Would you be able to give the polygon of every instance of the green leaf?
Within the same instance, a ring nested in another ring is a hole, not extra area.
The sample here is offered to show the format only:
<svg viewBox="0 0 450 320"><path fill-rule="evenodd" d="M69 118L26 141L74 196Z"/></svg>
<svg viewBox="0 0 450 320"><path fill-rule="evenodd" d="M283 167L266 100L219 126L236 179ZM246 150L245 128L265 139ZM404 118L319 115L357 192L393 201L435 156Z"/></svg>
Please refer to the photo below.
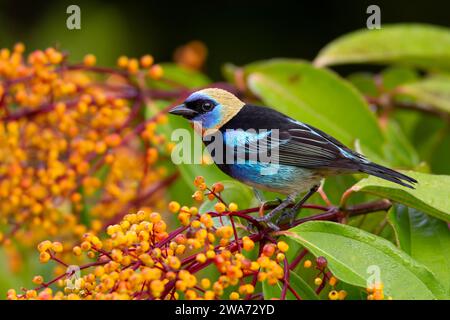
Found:
<svg viewBox="0 0 450 320"><path fill-rule="evenodd" d="M410 189L388 181L372 176L362 180L352 187L354 191L374 194L381 197L390 199L429 214L435 217L446 221L450 221L450 176L442 175L437 175L422 173L411 171L403 171L403 173L414 178L419 182L416 185L415 189Z"/></svg>
<svg viewBox="0 0 450 320"><path fill-rule="evenodd" d="M419 78L418 72L415 70L410 68L404 67L394 66L396 67L389 67L382 71L381 75L382 79L383 87L388 90L393 89L402 84L411 83L417 81Z"/></svg>
<svg viewBox="0 0 450 320"><path fill-rule="evenodd" d="M409 168L413 168L418 165L420 161L419 156L417 152L403 132L398 123L394 120L390 120L387 124L385 132L386 136L387 142L384 146L384 151L385 157L388 161L390 165L396 167Z"/></svg>
<svg viewBox="0 0 450 320"><path fill-rule="evenodd" d="M299 276L291 271L289 277L289 283L294 291L299 295L302 300L319 300L319 298L312 288ZM279 281L274 285L269 285L266 280L263 283L263 293L265 301L274 298L280 299L282 291L283 283ZM289 290L287 290L286 299L289 300L297 300L294 294Z"/></svg>
<svg viewBox="0 0 450 320"><path fill-rule="evenodd" d="M374 97L378 95L378 89L374 79L374 75L370 73L358 72L356 73L350 74L347 78L347 80L351 82L362 94Z"/></svg>
<svg viewBox="0 0 450 320"><path fill-rule="evenodd" d="M421 24L399 24L395 25L383 25L382 29L376 30L369 30L365 29L353 32L343 36L333 41L320 51L314 62L316 66L325 66L352 63L400 63L414 66L422 68L441 68L450 69L450 30L447 28Z"/></svg>
<svg viewBox="0 0 450 320"><path fill-rule="evenodd" d="M245 72L248 86L253 93L260 97L266 105L271 106L295 119L308 123L328 133L347 145L352 145L357 139L375 153L381 154L381 146L384 142L384 138L374 115L359 92L345 80L330 71L316 68L309 63L304 61L284 59L278 59L251 64L245 67Z"/></svg>
<svg viewBox="0 0 450 320"><path fill-rule="evenodd" d="M359 229L345 225L326 221L311 221L280 233L297 241L306 247L316 256L323 256L327 259L329 268L336 277L344 282L361 287L366 287L372 278L371 268L379 268L380 280L384 285L384 292L386 296L390 296L394 299L443 299L447 298L445 290L430 271L425 267L397 248L389 241Z"/></svg>
<svg viewBox="0 0 450 320"><path fill-rule="evenodd" d="M398 88L397 91L410 96L415 99L416 103L425 109L429 108L433 108L446 113L450 113L450 76L442 75L433 75L421 81L403 85Z"/></svg>
<svg viewBox="0 0 450 320"><path fill-rule="evenodd" d="M450 293L450 233L447 224L442 221L429 216L415 209L400 205L394 205L389 212L389 220L394 229L401 249L407 253L416 260L422 263L430 269L447 289Z"/></svg>

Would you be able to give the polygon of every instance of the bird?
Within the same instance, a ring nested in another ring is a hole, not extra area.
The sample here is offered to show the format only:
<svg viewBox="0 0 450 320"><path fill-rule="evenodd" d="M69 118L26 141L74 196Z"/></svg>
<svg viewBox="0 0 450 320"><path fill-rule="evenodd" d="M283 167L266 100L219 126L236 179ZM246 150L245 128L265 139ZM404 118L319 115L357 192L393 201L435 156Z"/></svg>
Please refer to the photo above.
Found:
<svg viewBox="0 0 450 320"><path fill-rule="evenodd" d="M290 117L270 107L247 104L230 92L219 88L206 88L190 94L182 104L170 109L169 114L183 117L194 124L194 128L202 137L204 143L210 152L215 163L224 173L241 182L252 187L259 195L261 190L276 192L287 196L277 206L264 216L256 219L260 222L264 222L274 230L279 230L278 224L288 219L292 222L304 203L318 190L323 179L333 175L363 173L371 175L414 189L415 179L396 171L370 161L364 156L352 150L336 139L319 129ZM261 154L275 155L277 159L275 165ZM279 213L281 217L273 224L272 219ZM306 193L299 201L295 201L302 193Z"/></svg>

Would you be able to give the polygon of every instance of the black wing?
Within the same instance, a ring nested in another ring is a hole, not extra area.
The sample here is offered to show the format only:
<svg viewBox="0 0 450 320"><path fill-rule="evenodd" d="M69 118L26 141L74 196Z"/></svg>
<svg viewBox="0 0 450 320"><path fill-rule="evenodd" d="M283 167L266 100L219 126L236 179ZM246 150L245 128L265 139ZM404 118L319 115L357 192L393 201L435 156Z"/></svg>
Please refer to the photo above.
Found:
<svg viewBox="0 0 450 320"><path fill-rule="evenodd" d="M260 130L266 129L272 133L267 137L263 135L261 139L269 140L263 143L259 139L248 141L240 146L246 149L247 154L250 153L267 152L264 148L270 149L271 154L278 153L279 164L309 168L332 168L351 169L354 161L368 162L364 157L351 150L335 139L319 130L313 127L300 122L286 116L270 108L247 105L236 116L220 130L224 131L227 129L241 129L245 131L252 129Z"/></svg>
<svg viewBox="0 0 450 320"><path fill-rule="evenodd" d="M262 144L267 150L262 147L260 141L256 140L246 141L244 146L247 157L250 153L265 152L278 152L279 164L315 169L329 169L344 172L364 172L399 184L413 189L410 184L403 182L416 183L415 179L393 170L371 162L360 154L348 148L339 141L318 129L290 118L275 110L268 108L249 105L245 105L237 115L221 128L222 133L228 129L240 129L245 130L254 129L258 130L265 129L272 132L269 137L263 136L262 138L268 140L268 143Z"/></svg>

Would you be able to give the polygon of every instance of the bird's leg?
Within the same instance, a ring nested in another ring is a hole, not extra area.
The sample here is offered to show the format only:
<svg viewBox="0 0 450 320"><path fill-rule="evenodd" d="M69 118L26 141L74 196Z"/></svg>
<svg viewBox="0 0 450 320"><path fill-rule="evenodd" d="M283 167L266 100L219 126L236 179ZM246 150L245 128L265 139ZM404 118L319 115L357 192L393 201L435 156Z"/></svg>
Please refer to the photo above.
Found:
<svg viewBox="0 0 450 320"><path fill-rule="evenodd" d="M294 220L301 208L304 203L319 189L319 185L316 185L310 189L306 195L291 208L283 212L283 213L276 222L276 225L280 223L288 218L289 218L290 224L292 224Z"/></svg>
<svg viewBox="0 0 450 320"><path fill-rule="evenodd" d="M262 222L268 222L276 215L281 212L288 206L294 203L297 194L296 193L290 195L276 207L271 211L267 214L261 217L256 218L257 221ZM273 225L272 223L268 223L269 225Z"/></svg>
<svg viewBox="0 0 450 320"><path fill-rule="evenodd" d="M253 188L253 191L255 195L259 202L259 215L262 216L264 215L264 208L269 205L278 205L282 203L282 200L278 198L274 200L267 200L265 199L263 194L262 193L259 189Z"/></svg>

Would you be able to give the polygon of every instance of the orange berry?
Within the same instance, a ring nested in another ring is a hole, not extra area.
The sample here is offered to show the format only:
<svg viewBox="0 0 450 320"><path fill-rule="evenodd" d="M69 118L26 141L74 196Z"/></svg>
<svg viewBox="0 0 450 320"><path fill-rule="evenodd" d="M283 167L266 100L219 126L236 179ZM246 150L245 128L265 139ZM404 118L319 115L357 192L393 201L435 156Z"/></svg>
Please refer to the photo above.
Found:
<svg viewBox="0 0 450 320"><path fill-rule="evenodd" d="M220 213L224 212L226 210L226 206L221 202L217 202L219 203L216 203L214 207L217 212Z"/></svg>
<svg viewBox="0 0 450 320"><path fill-rule="evenodd" d="M91 245L88 241L84 241L83 243L82 241L81 248L83 251L87 251L91 249Z"/></svg>
<svg viewBox="0 0 450 320"><path fill-rule="evenodd" d="M86 66L90 67L95 65L96 63L96 57L92 54L88 54L84 57L83 62L83 64Z"/></svg>
<svg viewBox="0 0 450 320"><path fill-rule="evenodd" d="M262 252L264 256L269 257L270 257L274 254L275 250L275 245L273 244L266 244L265 246L264 244L263 250Z"/></svg>
<svg viewBox="0 0 450 320"><path fill-rule="evenodd" d="M312 264L311 260L305 260L303 264L304 268L309 268L313 265Z"/></svg>
<svg viewBox="0 0 450 320"><path fill-rule="evenodd" d="M163 68L160 65L156 64L152 66L151 67L148 72L148 74L152 79L157 80L161 78L163 76L164 72Z"/></svg>
<svg viewBox="0 0 450 320"><path fill-rule="evenodd" d="M39 256L39 259L41 263L45 263L49 261L51 257L49 253L45 251L46 252L41 252Z"/></svg>
<svg viewBox="0 0 450 320"><path fill-rule="evenodd" d="M212 191L216 193L220 193L221 192L224 190L224 187L222 183L218 182L216 183L212 186Z"/></svg>
<svg viewBox="0 0 450 320"><path fill-rule="evenodd" d="M246 251L250 251L254 249L255 245L254 243L249 237L245 236L244 238L243 236L243 249Z"/></svg>
<svg viewBox="0 0 450 320"><path fill-rule="evenodd" d="M331 286L335 286L337 282L337 279L336 278L332 276L329 280L329 285Z"/></svg>
<svg viewBox="0 0 450 320"><path fill-rule="evenodd" d="M25 45L23 43L19 42L14 45L14 52L21 53L23 53L25 50Z"/></svg>
<svg viewBox="0 0 450 320"><path fill-rule="evenodd" d="M384 293L381 291L375 291L373 294L373 300L384 300Z"/></svg>
<svg viewBox="0 0 450 320"><path fill-rule="evenodd" d="M129 59L127 58L129 57L124 56L120 56L117 61L117 65L121 68L127 68Z"/></svg>
<svg viewBox="0 0 450 320"><path fill-rule="evenodd" d="M133 58L129 60L128 63L127 69L129 73L134 74L139 70L139 63L137 59Z"/></svg>
<svg viewBox="0 0 450 320"><path fill-rule="evenodd" d="M118 134L111 134L105 137L105 143L110 147L116 147L120 144L122 140L120 135Z"/></svg>
<svg viewBox="0 0 450 320"><path fill-rule="evenodd" d="M196 178L194 180L194 185L197 187L204 183L205 181L203 176L196 176Z"/></svg>
<svg viewBox="0 0 450 320"><path fill-rule="evenodd" d="M42 276L38 275L39 276L35 276L32 281L34 281L32 282L38 285L42 284L43 282L44 281Z"/></svg>
<svg viewBox="0 0 450 320"><path fill-rule="evenodd" d="M192 198L196 201L200 202L204 200L204 196L203 192L200 191L196 191L192 196Z"/></svg>
<svg viewBox="0 0 450 320"><path fill-rule="evenodd" d="M143 68L147 68L151 66L153 64L154 60L153 56L147 54L147 55L142 56L140 60L140 63Z"/></svg>
<svg viewBox="0 0 450 320"><path fill-rule="evenodd" d="M348 293L344 290L340 290L338 293L339 297L338 296L339 300L344 300L346 298L347 294Z"/></svg>

